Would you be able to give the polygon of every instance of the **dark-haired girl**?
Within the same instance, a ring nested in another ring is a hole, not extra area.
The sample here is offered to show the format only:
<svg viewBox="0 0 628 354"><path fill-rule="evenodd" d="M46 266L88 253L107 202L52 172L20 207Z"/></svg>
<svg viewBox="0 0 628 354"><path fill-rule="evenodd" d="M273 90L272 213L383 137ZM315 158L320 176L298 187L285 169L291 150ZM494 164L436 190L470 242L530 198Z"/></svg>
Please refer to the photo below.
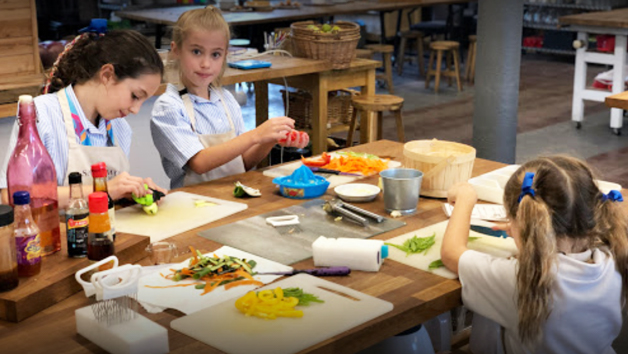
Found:
<svg viewBox="0 0 628 354"><path fill-rule="evenodd" d="M163 64L158 54L147 39L137 31L121 30L105 34L85 33L68 45L53 67L43 95L34 99L38 117L37 129L42 140L55 164L58 186L68 186L68 174L79 170L84 176L84 193L91 193L90 165L105 161L111 179L107 182L112 199L127 197L132 193L141 196L146 194L143 184L147 184L152 188L166 192L154 184L150 178L142 178L129 175L129 156L132 133L131 128L124 118L127 114L137 114L143 102L154 94L159 86L163 70ZM0 188L7 189L6 170L10 155L17 142L18 124L16 120L7 150L7 156L0 172ZM62 208L68 201L69 187L59 187L59 203Z"/></svg>

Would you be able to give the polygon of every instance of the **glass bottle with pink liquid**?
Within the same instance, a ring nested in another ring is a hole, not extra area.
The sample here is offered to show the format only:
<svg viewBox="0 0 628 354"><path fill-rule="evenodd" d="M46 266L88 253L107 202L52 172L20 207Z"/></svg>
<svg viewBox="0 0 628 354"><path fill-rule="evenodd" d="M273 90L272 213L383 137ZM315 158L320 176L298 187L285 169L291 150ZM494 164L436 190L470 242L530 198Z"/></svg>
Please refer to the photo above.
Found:
<svg viewBox="0 0 628 354"><path fill-rule="evenodd" d="M10 198L10 204L14 206L13 195L16 191L28 191L31 197L30 204L35 223L39 226L41 241L41 255L48 255L61 250L56 172L51 157L40 139L36 125L37 119L33 98L29 95L23 95L19 98L18 109L18 118L19 130L17 144L10 158L7 170L8 194Z"/></svg>

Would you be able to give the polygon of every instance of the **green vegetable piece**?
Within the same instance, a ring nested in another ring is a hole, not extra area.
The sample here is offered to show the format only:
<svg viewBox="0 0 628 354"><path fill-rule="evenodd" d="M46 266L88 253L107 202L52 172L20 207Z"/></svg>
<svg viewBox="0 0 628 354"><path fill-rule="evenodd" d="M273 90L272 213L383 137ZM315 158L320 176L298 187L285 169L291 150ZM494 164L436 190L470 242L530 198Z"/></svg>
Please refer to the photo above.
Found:
<svg viewBox="0 0 628 354"><path fill-rule="evenodd" d="M196 287L194 288L199 289L204 289L205 285L206 284L198 284L194 286Z"/></svg>
<svg viewBox="0 0 628 354"><path fill-rule="evenodd" d="M430 263L428 267L429 270L433 270L442 267L444 267L444 263L443 265L441 258Z"/></svg>
<svg viewBox="0 0 628 354"><path fill-rule="evenodd" d="M296 297L299 301L298 306L309 306L310 302L323 303L325 302L316 296L308 293L304 293L303 289L294 287L292 288L287 288L283 289L284 297Z"/></svg>
<svg viewBox="0 0 628 354"><path fill-rule="evenodd" d="M245 196L246 194L242 186L235 186L233 193L234 197L241 198Z"/></svg>
<svg viewBox="0 0 628 354"><path fill-rule="evenodd" d="M471 236L468 238L468 242L471 242L476 240L482 237L475 237Z"/></svg>
<svg viewBox="0 0 628 354"><path fill-rule="evenodd" d="M434 233L432 236L420 238L415 235L411 238L406 240L401 246L389 243L385 243L385 244L396 248L402 251L406 252L406 256L413 254L424 252L425 255L427 252L435 243L435 238L436 234Z"/></svg>
<svg viewBox="0 0 628 354"><path fill-rule="evenodd" d="M147 206L143 206L142 208L146 214L151 215L155 215L158 211L158 207L157 203L152 203L151 205Z"/></svg>

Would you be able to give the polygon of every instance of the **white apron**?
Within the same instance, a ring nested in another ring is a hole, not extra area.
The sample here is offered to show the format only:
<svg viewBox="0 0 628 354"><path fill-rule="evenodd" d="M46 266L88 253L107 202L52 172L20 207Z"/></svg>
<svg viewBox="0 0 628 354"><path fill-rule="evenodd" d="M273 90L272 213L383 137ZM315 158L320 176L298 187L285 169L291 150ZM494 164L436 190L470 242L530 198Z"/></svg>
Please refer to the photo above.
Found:
<svg viewBox="0 0 628 354"><path fill-rule="evenodd" d="M246 172L241 154L232 160L201 175L197 174L187 166L183 184L185 186L197 184L229 176ZM220 99L228 119L231 129L230 131L219 134L197 134L201 143L205 148L222 144L228 142L236 137L235 128L229 110L224 102L224 98L220 89L218 89ZM187 92L181 96L187 113L190 119L192 130L196 133L196 124L193 104Z"/></svg>
<svg viewBox="0 0 628 354"><path fill-rule="evenodd" d="M122 172L128 172L131 168L127 157L123 150L115 144L106 147L90 146L86 146L77 142L77 136L75 132L74 125L73 113L78 117L78 112L72 112L70 106L67 96L64 88L57 93L63 114L67 137L69 151L68 156L68 164L64 181L64 186L69 184L68 177L71 172L78 172L82 174L82 181L84 185L91 185L93 181L91 174L91 166L96 163L103 162L106 164L107 168L108 179L112 178Z"/></svg>

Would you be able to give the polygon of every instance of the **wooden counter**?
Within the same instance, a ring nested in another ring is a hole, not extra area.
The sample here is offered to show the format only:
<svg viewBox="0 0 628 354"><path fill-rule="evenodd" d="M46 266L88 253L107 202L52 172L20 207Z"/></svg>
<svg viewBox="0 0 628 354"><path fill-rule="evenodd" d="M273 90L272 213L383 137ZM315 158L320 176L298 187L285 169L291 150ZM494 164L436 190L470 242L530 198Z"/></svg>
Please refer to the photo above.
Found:
<svg viewBox="0 0 628 354"><path fill-rule="evenodd" d="M397 334L461 304L461 287L459 281L446 279L387 259L378 273L371 273L356 271L347 277L331 277L327 279L393 303L393 311L309 348L306 353L353 353L370 346L386 338ZM79 293L18 324L0 321L0 347L3 353L102 353L101 349L76 333L74 310L89 305L90 301ZM236 199L250 206L247 210L170 238L182 250L194 245L196 249L211 251L222 246L199 236L197 232L304 202L284 198L280 196L268 177L264 176L261 171L251 171L246 173L195 186L182 188L181 190L227 200L236 200L232 195L234 181L240 181L246 185L260 188L263 194L262 198ZM171 321L184 315L171 309L158 314L148 314L142 310L143 315L167 328L171 353L219 353L221 352L169 328ZM443 200L421 198L417 214L403 218L406 226L374 238L388 239L447 219L441 208ZM352 148L353 151L369 152L401 161L403 146L400 142L378 141ZM500 163L477 159L473 171L474 176L502 167ZM380 214L384 213L383 196L379 195L374 202L361 204L364 208ZM313 268L312 258L292 265L296 268ZM377 181L377 175L366 179L372 183ZM330 197L335 193L330 189L326 194ZM147 265L147 258L140 263Z"/></svg>
<svg viewBox="0 0 628 354"><path fill-rule="evenodd" d="M624 92L617 94L612 95L605 98L605 103L608 107L613 108L618 108L624 110L628 110L628 91L624 91Z"/></svg>

